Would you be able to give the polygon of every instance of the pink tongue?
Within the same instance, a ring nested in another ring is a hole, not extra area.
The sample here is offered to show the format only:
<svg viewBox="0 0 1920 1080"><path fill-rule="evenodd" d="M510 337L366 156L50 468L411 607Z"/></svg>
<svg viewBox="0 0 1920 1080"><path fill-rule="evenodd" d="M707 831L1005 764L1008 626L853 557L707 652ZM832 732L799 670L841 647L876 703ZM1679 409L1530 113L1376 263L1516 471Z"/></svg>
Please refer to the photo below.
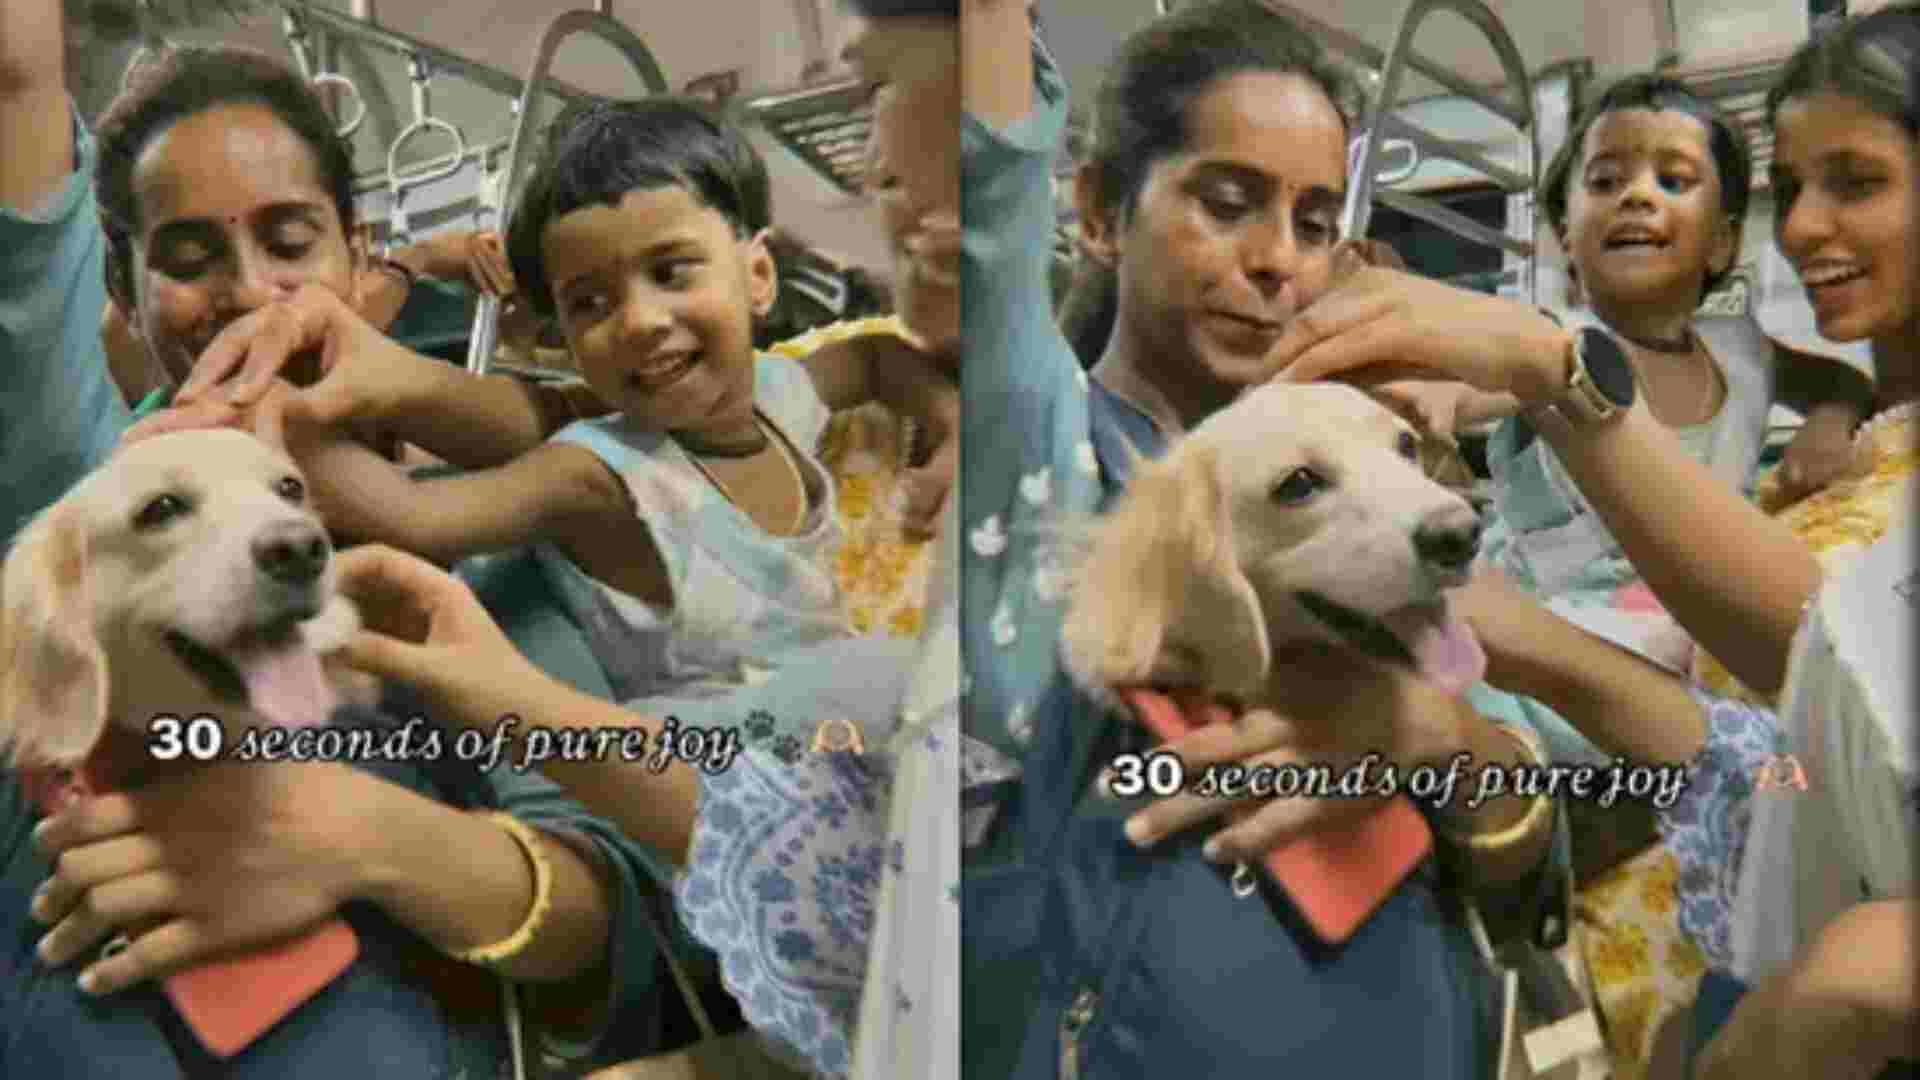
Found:
<svg viewBox="0 0 1920 1080"><path fill-rule="evenodd" d="M229 658L241 675L249 694L250 703L256 712L272 724L284 728L316 726L326 723L337 702L336 694L323 673L318 655L302 644L296 642L254 647L230 652Z"/></svg>
<svg viewBox="0 0 1920 1080"><path fill-rule="evenodd" d="M1420 675L1452 695L1461 694L1485 677L1486 657L1468 625L1442 607L1404 609L1383 617L1382 622L1407 648Z"/></svg>

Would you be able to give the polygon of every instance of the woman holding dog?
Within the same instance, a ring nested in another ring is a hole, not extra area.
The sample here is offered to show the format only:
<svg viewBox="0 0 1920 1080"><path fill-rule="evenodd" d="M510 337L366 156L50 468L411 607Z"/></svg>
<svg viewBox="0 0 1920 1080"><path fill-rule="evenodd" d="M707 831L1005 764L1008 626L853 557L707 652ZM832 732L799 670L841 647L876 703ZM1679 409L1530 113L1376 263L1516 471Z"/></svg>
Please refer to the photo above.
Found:
<svg viewBox="0 0 1920 1080"><path fill-rule="evenodd" d="M1293 323L1273 350L1286 378L1435 376L1517 396L1531 410L1539 430L1667 609L1753 697L1780 702L1778 719L1749 705L1695 691L1669 676L1642 674L1640 708L1592 709L1595 692L1625 705L1623 686L1593 686L1568 658L1546 658L1549 640L1587 651L1510 594L1475 598L1481 621L1513 628L1489 635L1490 676L1568 706L1598 743L1697 761L1696 785L1712 789L1723 875L1699 888L1719 894L1719 935L1732 976L1754 987L1704 1057L1703 1076L1875 1075L1888 1060L1914 1058L1912 848L1912 673L1890 657L1911 641L1912 538L1915 392L1920 333L1914 252L1920 249L1920 100L1913 81L1920 62L1920 9L1904 3L1852 20L1796 52L1767 101L1775 133L1776 240L1804 283L1824 337L1872 343L1877 379L1876 415L1861 433L1855 467L1834 484L1771 519L1688 457L1670 430L1655 422L1603 338L1569 334L1523 307L1374 269L1354 277ZM1807 790L1771 799L1755 791L1754 769L1784 750L1805 768ZM1869 624L1880 637L1863 653L1855 637Z"/></svg>
<svg viewBox="0 0 1920 1080"><path fill-rule="evenodd" d="M1438 1077L1487 1075L1499 1033L1490 981L1463 925L1448 910L1461 893L1417 877L1402 883L1346 948L1324 953L1281 894L1236 894L1231 867L1360 804L1274 799L1232 827L1199 828L1236 802L1176 797L1136 813L1088 791L1114 754L1143 746L1136 724L1118 720L1062 676L1056 659L1061 611L1058 560L1046 542L1053 515L1091 512L1125 487L1133 450L1150 457L1268 374L1266 354L1284 327L1335 278L1347 143L1359 98L1312 43L1253 0L1186 5L1131 36L1111 65L1096 104L1095 151L1076 179L1087 252L1118 270L1116 329L1089 380L1049 316L1046 270L1054 218L1048 181L1066 116L1066 88L1018 2L979 0L966 27L962 290L968 346L963 417L963 656L971 682L966 708L968 859L964 872L966 1074L1029 1077L1072 1066L1089 1075L1255 1075L1277 1068ZM1212 762L1297 762L1302 739L1323 738L1409 762L1470 751L1478 762L1526 762L1535 752L1479 710L1405 674L1339 685L1303 667L1301 683L1322 688L1170 743L1194 771ZM1501 896L1519 937L1539 929L1541 885L1564 880L1544 869L1557 817L1549 802L1497 798L1438 824L1448 865L1467 874L1473 896Z"/></svg>
<svg viewBox="0 0 1920 1080"><path fill-rule="evenodd" d="M177 1068L201 1052L175 1021L150 1019L158 975L294 933L339 908L378 910L400 931L395 943L362 934L369 954L394 949L248 1050L235 1075L440 1075L447 1069L490 1073L508 1050L495 977L532 986L527 1029L556 1034L590 1056L635 1004L651 1015L655 970L648 859L636 843L534 775L455 778L416 762L383 771L332 764L219 764L130 792L84 797L41 819L16 776L2 779L10 973L0 984L10 1028L0 1045L0 1071L25 1075L124 1075ZM350 297L365 260L355 244L348 161L328 115L299 77L247 53L182 49L146 65L94 135L74 120L63 86L62 6L53 0L6 0L0 7L0 179L9 211L3 223L41 274L66 266L75 282L100 281L174 377L220 327L270 299L306 286ZM57 423L74 406L114 438L127 419L117 403L85 388L109 385L99 349L97 301L79 288L68 323L45 340L53 367L7 364L5 379L32 378L64 402L15 423L16 393L6 391L8 440L25 431L47 449L77 444ZM44 471L8 449L6 492L33 513L96 459L87 456ZM6 304L27 302L25 329L58 325L43 297L8 285ZM320 1051L305 1036L343 1018L360 1038L326 1038ZM142 927L124 950L102 955L100 944L122 930ZM523 825L511 830L470 808L501 808Z"/></svg>

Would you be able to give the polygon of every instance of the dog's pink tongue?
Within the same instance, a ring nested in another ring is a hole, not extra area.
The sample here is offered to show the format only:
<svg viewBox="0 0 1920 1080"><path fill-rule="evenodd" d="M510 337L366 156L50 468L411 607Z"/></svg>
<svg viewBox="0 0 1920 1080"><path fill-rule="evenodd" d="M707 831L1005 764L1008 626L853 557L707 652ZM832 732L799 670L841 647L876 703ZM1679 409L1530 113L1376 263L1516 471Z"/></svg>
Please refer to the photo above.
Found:
<svg viewBox="0 0 1920 1080"><path fill-rule="evenodd" d="M1382 621L1407 648L1420 675L1452 695L1462 694L1485 676L1486 656L1469 626L1443 606L1438 608L1406 609L1386 616Z"/></svg>
<svg viewBox="0 0 1920 1080"><path fill-rule="evenodd" d="M323 673L318 655L308 648L297 644L257 647L230 654L229 658L240 673L248 691L251 705L267 721L281 727L317 726L326 723L337 703L337 696Z"/></svg>

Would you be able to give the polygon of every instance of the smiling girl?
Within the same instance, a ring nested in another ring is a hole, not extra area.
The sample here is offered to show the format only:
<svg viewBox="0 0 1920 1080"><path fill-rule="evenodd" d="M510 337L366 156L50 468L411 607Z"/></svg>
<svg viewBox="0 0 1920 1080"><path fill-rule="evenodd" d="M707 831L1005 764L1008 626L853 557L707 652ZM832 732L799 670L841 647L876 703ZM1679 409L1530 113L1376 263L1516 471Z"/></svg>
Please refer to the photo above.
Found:
<svg viewBox="0 0 1920 1080"><path fill-rule="evenodd" d="M1743 134L1726 117L1683 85L1662 75L1637 75L1614 84L1588 108L1546 171L1543 205L1587 299L1591 319L1620 337L1653 414L1732 487L1745 491L1753 481L1774 403L1784 404L1808 418L1788 452L1787 478L1797 484L1824 484L1849 458L1853 432L1871 402L1872 382L1845 363L1787 348L1766 337L1750 318L1701 318L1700 301L1725 280L1737 256L1748 199L1750 163ZM1525 418L1511 418L1495 434L1487 450L1500 520L1486 545L1492 562L1575 618L1583 618L1645 649L1661 652L1658 617L1621 622L1591 609L1629 607L1640 578Z"/></svg>

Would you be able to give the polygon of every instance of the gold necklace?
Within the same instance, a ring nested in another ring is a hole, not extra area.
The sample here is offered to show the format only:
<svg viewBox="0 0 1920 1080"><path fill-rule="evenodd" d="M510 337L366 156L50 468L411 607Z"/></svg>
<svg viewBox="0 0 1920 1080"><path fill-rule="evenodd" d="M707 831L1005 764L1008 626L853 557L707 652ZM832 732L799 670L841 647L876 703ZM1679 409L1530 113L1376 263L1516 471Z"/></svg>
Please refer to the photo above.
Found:
<svg viewBox="0 0 1920 1080"><path fill-rule="evenodd" d="M1697 416L1704 412L1708 414L1697 423L1705 423L1713 420L1713 414L1709 412L1719 381L1717 367L1710 353L1696 337L1692 356L1698 357L1702 362L1706 374L1705 391L1695 408L1689 415Z"/></svg>
<svg viewBox="0 0 1920 1080"><path fill-rule="evenodd" d="M1711 406L1719 381L1717 369L1710 354L1694 333L1689 329L1688 336L1693 346L1685 355L1688 359L1699 358L1703 360L1706 376L1705 392L1697 401L1694 409L1681 415L1690 417L1697 416ZM1671 357L1679 357L1678 351L1664 348L1654 348L1636 339L1628 338L1630 343L1646 350ZM1702 419L1685 423L1662 421L1665 426L1676 428L1690 426L1711 421L1712 414ZM1638 378L1645 388L1646 380L1641 373Z"/></svg>
<svg viewBox="0 0 1920 1080"><path fill-rule="evenodd" d="M769 436L769 441L788 468L789 473L800 495L794 518L782 536L798 535L810 508L810 500L804 478L793 455L779 436L756 414L756 426ZM687 449L685 456L694 466L728 501L745 514L745 508L727 485L707 467L698 454Z"/></svg>

